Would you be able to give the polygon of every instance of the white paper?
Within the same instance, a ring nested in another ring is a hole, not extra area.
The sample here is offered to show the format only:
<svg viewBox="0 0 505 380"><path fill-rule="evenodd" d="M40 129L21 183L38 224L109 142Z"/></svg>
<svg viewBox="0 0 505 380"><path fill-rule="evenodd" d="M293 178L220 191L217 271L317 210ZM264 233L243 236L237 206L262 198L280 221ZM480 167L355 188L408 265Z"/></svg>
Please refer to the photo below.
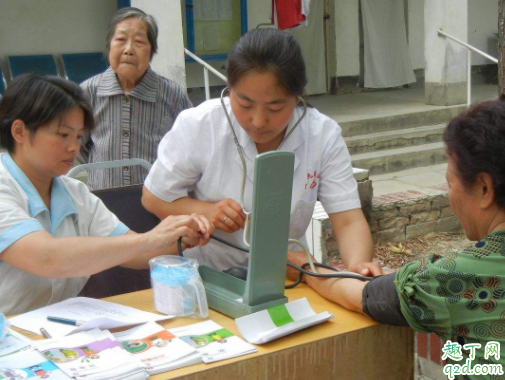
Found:
<svg viewBox="0 0 505 380"><path fill-rule="evenodd" d="M0 379L10 379L43 378L48 378L52 380L70 380L70 378L53 364L46 359L37 351L24 351L0 359Z"/></svg>
<svg viewBox="0 0 505 380"><path fill-rule="evenodd" d="M16 352L24 350L31 349L32 347L30 339L14 331L9 329L5 337L0 342L0 358L4 356L10 355Z"/></svg>
<svg viewBox="0 0 505 380"><path fill-rule="evenodd" d="M80 376L75 377L76 380L138 380L142 380L150 378L148 374L143 368L138 368L138 365L135 363L129 363L121 367L121 371L114 369L97 374L92 375Z"/></svg>
<svg viewBox="0 0 505 380"><path fill-rule="evenodd" d="M257 352L256 348L249 344L214 322L209 320L204 322L167 330L195 348L200 354L204 363L209 363Z"/></svg>
<svg viewBox="0 0 505 380"><path fill-rule="evenodd" d="M262 344L279 338L320 323L327 321L333 317L333 314L326 312L316 314L305 297L304 298L284 304L293 321L282 326L277 327L272 320L267 310L263 310L237 319L235 320L237 327L244 338L249 342L255 344Z"/></svg>
<svg viewBox="0 0 505 380"><path fill-rule="evenodd" d="M124 348L145 365L149 374L154 374L181 367L186 363L191 364L201 362L200 354L191 346L180 339L161 326L153 322L150 322L126 331L114 333L114 337L122 344Z"/></svg>
<svg viewBox="0 0 505 380"><path fill-rule="evenodd" d="M148 369L148 374L153 375L181 368L195 364L201 363L202 361L201 355L196 350L194 353L177 360L171 362L167 364L163 365L150 369Z"/></svg>
<svg viewBox="0 0 505 380"><path fill-rule="evenodd" d="M52 337L56 338L82 331L86 331L94 328L105 329L109 329L139 324L151 321L159 321L172 318L172 316L160 315L143 311L130 307L95 299L83 297L73 298L51 305L26 313L10 319L10 323L14 326L40 335L40 328L45 328ZM86 322L80 326L65 325L61 323L53 322L47 320L47 316L54 316L82 321Z"/></svg>

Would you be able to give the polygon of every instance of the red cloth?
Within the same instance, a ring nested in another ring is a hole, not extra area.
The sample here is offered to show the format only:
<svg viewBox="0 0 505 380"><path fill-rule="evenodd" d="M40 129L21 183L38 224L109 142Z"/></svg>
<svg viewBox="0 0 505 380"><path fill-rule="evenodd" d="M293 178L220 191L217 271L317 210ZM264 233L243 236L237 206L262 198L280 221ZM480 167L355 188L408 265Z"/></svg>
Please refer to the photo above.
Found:
<svg viewBox="0 0 505 380"><path fill-rule="evenodd" d="M302 22L306 20L306 16L302 14L302 4L301 0L272 0L272 24L275 24L274 15L274 6L276 12L278 29L281 30L292 28L299 26L301 21Z"/></svg>

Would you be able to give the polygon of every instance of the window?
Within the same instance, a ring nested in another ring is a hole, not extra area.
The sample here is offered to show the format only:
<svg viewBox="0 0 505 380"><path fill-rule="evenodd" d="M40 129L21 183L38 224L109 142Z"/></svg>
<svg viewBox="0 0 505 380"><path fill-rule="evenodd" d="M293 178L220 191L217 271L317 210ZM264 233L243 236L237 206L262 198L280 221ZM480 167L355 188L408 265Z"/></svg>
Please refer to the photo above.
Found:
<svg viewBox="0 0 505 380"><path fill-rule="evenodd" d="M181 6L183 14L183 21L184 41L186 48L206 61L223 61L227 59L228 53L233 44L247 31L247 5L246 0L181 0ZM186 61L192 61L190 57L186 57Z"/></svg>

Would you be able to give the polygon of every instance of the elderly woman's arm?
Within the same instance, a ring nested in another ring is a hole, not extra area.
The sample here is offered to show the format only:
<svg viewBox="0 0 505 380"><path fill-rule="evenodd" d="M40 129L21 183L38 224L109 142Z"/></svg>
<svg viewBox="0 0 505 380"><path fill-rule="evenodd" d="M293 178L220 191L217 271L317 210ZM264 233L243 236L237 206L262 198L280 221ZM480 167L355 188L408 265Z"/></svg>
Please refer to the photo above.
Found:
<svg viewBox="0 0 505 380"><path fill-rule="evenodd" d="M306 275L303 278L311 288L312 288L323 297L352 311L363 313L362 304L362 292L367 282L354 279L332 279L318 278ZM288 262L301 267L307 260L305 253L297 251L288 251ZM336 273L336 272L323 268L317 268L318 273Z"/></svg>
<svg viewBox="0 0 505 380"><path fill-rule="evenodd" d="M0 260L26 272L43 277L61 278L87 276L126 262L130 262L130 267L147 267L150 258L163 254L176 253L176 243L180 236L185 238L186 244L193 245L205 244L208 240L213 227L205 219L187 216L178 216L164 219L159 225L149 232L141 234L128 234L123 236L109 237L78 237L56 238L44 231L33 232L21 238L11 245L0 254Z"/></svg>
<svg viewBox="0 0 505 380"><path fill-rule="evenodd" d="M345 278L318 278L307 275L303 277L308 285L325 298L344 307L349 310L367 315L371 318L380 322L392 325L401 326L409 326L407 321L402 312L400 302L400 296L396 287L395 282L396 274L392 273L388 275L376 277L370 281L362 281L357 279ZM288 262L301 267L307 260L305 254L301 252L290 251L288 254ZM337 272L322 268L317 268L318 273L336 274Z"/></svg>

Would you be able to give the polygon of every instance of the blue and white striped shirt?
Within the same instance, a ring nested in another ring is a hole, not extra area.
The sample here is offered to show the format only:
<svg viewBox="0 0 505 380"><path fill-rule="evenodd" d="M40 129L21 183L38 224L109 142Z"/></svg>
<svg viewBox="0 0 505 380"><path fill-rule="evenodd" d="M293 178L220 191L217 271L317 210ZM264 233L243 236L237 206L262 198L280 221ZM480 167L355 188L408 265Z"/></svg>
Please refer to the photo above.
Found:
<svg viewBox="0 0 505 380"><path fill-rule="evenodd" d="M92 105L96 123L96 127L90 136L85 136L81 157L86 162L97 162L135 158L141 158L153 163L157 157L157 151L159 143L163 137L171 128L177 116L182 110L193 107L183 88L174 82L157 74L149 67L139 84L128 95L123 91L117 79L115 72L109 67L106 71L87 80L81 84ZM88 181L88 185L92 190L119 187L143 183L147 175L146 170L138 166L121 168L90 171Z"/></svg>

